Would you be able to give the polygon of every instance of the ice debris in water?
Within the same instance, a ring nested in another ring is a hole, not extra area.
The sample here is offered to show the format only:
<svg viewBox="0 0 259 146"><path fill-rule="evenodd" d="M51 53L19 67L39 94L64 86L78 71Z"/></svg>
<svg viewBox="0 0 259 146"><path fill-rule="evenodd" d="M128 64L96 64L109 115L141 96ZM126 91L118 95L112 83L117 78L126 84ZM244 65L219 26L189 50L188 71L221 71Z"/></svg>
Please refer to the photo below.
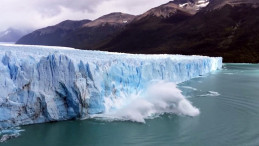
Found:
<svg viewBox="0 0 259 146"><path fill-rule="evenodd" d="M16 138L20 136L20 132L21 132L25 131L19 127L13 127L15 128L4 129L0 130L0 141L1 143L11 139Z"/></svg>

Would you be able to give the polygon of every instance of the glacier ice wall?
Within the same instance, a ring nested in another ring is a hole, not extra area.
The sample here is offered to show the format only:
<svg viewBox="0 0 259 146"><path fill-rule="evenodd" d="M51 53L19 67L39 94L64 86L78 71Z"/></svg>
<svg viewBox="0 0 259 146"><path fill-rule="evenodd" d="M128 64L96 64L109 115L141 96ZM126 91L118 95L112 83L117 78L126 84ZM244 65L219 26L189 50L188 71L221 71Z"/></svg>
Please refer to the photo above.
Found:
<svg viewBox="0 0 259 146"><path fill-rule="evenodd" d="M76 50L71 48L57 47L30 46L14 45L6 45L0 44L0 127L5 127L64 120L86 118L90 115L104 113L106 109L105 104L106 99L116 99L129 96L133 94L137 94L145 88L151 81L160 80L170 82L179 83L205 74L218 69L222 68L222 58L216 58L201 56L162 55L137 55L118 53L114 53L95 51L88 51Z"/></svg>

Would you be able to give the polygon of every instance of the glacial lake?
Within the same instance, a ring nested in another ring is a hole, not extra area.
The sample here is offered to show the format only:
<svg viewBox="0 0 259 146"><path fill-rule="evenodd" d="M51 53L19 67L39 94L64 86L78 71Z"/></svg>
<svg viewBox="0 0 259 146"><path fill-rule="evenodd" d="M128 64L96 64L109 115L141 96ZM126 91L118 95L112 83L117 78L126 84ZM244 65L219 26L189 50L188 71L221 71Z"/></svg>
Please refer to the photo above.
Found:
<svg viewBox="0 0 259 146"><path fill-rule="evenodd" d="M196 107L201 111L200 116L192 117L177 115L164 115L154 119L146 120L146 124L131 122L112 122L90 119L92 120L72 121L24 126L20 127L25 130L19 137L0 144L2 146L119 146L123 145L136 146L170 146L174 145L195 146L216 146L220 145L227 146L252 146L259 145L259 65L247 64L224 64L223 69L219 71L214 72L203 77L196 78L178 85L188 99Z"/></svg>

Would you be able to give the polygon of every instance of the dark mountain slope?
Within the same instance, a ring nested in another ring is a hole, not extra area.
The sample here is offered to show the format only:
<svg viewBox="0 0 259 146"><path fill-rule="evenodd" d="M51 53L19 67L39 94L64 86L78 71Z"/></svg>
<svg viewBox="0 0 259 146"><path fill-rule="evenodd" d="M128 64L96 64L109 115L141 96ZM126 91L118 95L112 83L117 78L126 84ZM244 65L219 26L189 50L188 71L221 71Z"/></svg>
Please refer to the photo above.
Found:
<svg viewBox="0 0 259 146"><path fill-rule="evenodd" d="M210 4L209 4L207 8L206 6L206 10L212 10L216 9L221 8L226 5L237 6L243 4L248 4L254 6L252 5L256 6L257 5L258 7L259 0L210 0Z"/></svg>
<svg viewBox="0 0 259 146"><path fill-rule="evenodd" d="M232 5L226 4L222 7L215 9L200 11L196 15L192 16L185 15L182 11L166 19L157 20L157 19L153 17L148 18L142 23L136 24L132 24L124 31L109 42L98 48L101 50L124 52L131 53L144 53L148 54L163 53L175 54L198 55L223 56L225 62L259 62L259 8L254 4L245 4L240 4ZM156 19L155 21L151 19Z"/></svg>
<svg viewBox="0 0 259 146"><path fill-rule="evenodd" d="M62 46L67 46L82 49L92 49L102 44L102 42L107 41L114 37L117 34L124 30L125 26L132 21L135 17L135 16L127 14L119 13L112 13L107 15L106 15L99 18L94 21L91 22L84 25L80 28L74 31L67 37L63 39L63 43Z"/></svg>
<svg viewBox="0 0 259 146"><path fill-rule="evenodd" d="M172 29L177 27L180 23L192 17L195 13L191 8L191 10L184 8L179 7L179 5L172 2L168 3L152 9L143 14L138 16L133 20L131 24L127 25L126 29L115 37L109 42L99 48L94 48L97 49L112 51L116 51L132 53L150 53L150 49L158 47L166 41L165 34L168 35L168 31Z"/></svg>

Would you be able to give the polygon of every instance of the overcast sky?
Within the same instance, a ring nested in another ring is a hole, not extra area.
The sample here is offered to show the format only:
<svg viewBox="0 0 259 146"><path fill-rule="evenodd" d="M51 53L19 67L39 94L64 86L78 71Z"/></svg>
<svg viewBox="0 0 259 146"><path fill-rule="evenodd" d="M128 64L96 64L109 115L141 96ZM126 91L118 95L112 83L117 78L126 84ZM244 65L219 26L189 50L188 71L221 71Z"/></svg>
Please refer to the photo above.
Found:
<svg viewBox="0 0 259 146"><path fill-rule="evenodd" d="M74 20L88 19L92 20L97 18L103 15L113 12L121 12L138 15L146 11L151 8L155 7L168 2L170 0L0 0L0 31L1 31L10 27L21 29L27 28L30 29L35 29L44 27L56 24L62 21L67 19Z"/></svg>

